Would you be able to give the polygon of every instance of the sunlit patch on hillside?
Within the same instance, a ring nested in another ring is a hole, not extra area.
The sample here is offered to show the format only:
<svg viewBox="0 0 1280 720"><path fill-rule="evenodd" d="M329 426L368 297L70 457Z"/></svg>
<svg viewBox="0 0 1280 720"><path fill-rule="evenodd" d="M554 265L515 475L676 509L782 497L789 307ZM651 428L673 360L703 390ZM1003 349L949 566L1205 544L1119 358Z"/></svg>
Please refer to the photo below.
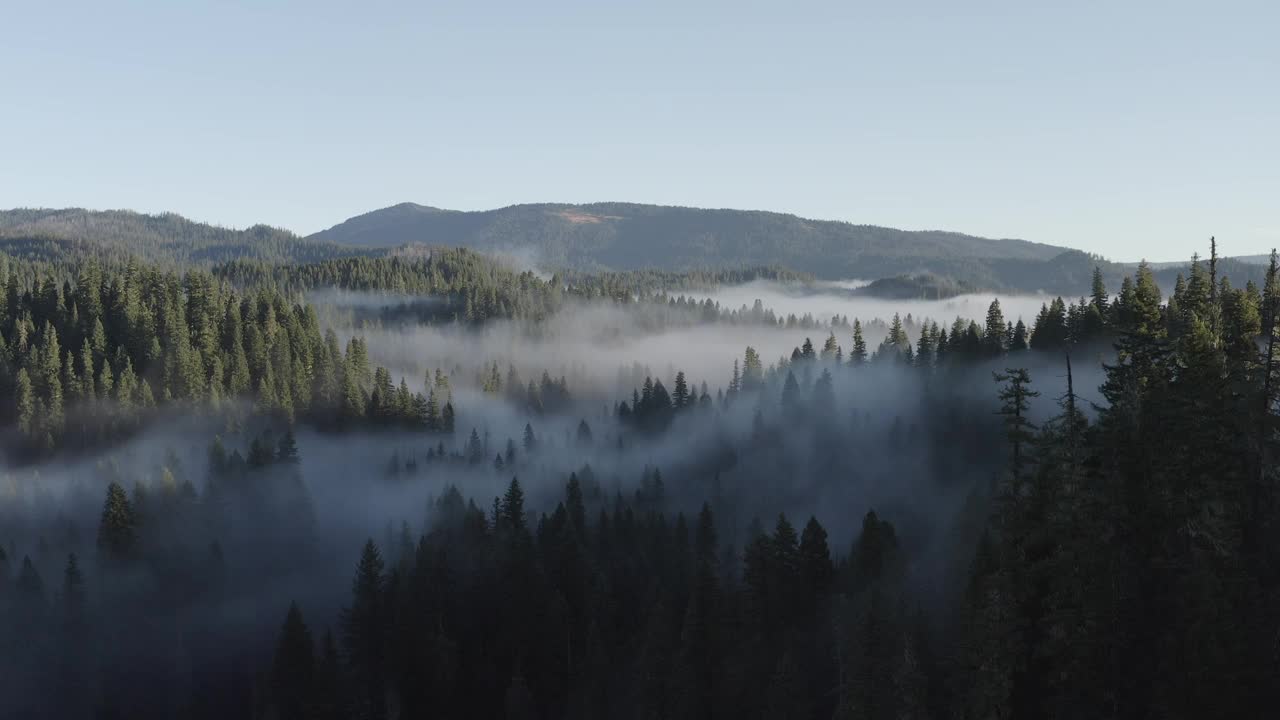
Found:
<svg viewBox="0 0 1280 720"><path fill-rule="evenodd" d="M622 216L598 215L584 212L579 210L571 209L551 211L550 214L561 218L572 224L599 224L609 220L623 220Z"/></svg>

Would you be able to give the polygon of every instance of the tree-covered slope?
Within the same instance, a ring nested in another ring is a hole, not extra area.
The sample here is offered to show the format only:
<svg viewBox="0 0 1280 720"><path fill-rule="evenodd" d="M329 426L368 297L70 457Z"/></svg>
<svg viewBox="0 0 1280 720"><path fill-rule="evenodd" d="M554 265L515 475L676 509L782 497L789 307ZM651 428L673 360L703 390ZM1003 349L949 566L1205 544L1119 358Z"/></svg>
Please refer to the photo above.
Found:
<svg viewBox="0 0 1280 720"><path fill-rule="evenodd" d="M305 239L287 230L260 224L240 230L193 221L174 213L151 215L121 210L97 211L78 208L62 209L17 209L0 211L0 250L16 257L57 264L89 256L108 262L134 257L168 265L207 265L245 258L310 262L346 255L363 254L358 250Z"/></svg>
<svg viewBox="0 0 1280 720"><path fill-rule="evenodd" d="M1088 291L1093 269L1100 266L1107 283L1114 286L1137 265L1111 262L1081 251L1018 240L995 240L941 231L908 231L827 221L813 221L778 213L607 203L587 205L521 205L484 212L448 211L405 203L362 215L306 238L262 223L239 230L193 221L174 213L151 215L119 210L19 209L0 211L0 252L30 262L71 271L84 259L95 258L106 267L122 267L130 257L173 269L216 266L241 261L272 264L317 264L344 258L420 257L450 246L499 255L512 252L566 278L588 273L604 278L616 271L657 271L658 275L716 273L724 282L733 274L773 267L779 280L811 276L821 279L935 277L950 287L1077 296ZM1238 285L1261 282L1264 266L1225 257L1218 262L1219 275ZM1153 265L1155 280L1167 292L1172 290L1177 274L1189 272L1186 262Z"/></svg>
<svg viewBox="0 0 1280 720"><path fill-rule="evenodd" d="M978 274L986 259L1048 261L1063 252L1063 248L1020 240L996 240L943 231L909 231L840 222L812 220L774 212L660 206L624 203L568 204L528 204L478 212L449 211L406 203L361 215L314 235L310 239L367 247L387 247L411 243L463 246L478 250L528 249L536 252L538 261L551 266L579 269L683 268L721 266L780 265L826 277L879 277L928 270L949 274Z"/></svg>

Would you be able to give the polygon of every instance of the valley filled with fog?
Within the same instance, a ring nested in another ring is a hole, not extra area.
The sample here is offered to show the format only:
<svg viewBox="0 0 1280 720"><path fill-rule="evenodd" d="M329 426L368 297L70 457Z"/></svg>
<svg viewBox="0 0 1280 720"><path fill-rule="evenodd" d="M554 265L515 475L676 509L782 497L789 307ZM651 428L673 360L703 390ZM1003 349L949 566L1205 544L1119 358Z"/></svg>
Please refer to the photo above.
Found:
<svg viewBox="0 0 1280 720"><path fill-rule="evenodd" d="M1280 707L1280 136L1279 3L1014 4L996 9L951 3L300 3L5 3L0 57L0 281L0 720L1257 720Z"/></svg>
<svg viewBox="0 0 1280 720"><path fill-rule="evenodd" d="M875 298L861 281L822 282L765 269L682 275L534 273L463 251L440 251L418 259L341 260L319 265L228 265L211 273L85 263L62 287L39 268L12 261L3 312L12 403L0 460L0 592L12 610L0 677L0 716L21 716L50 701L23 689L60 687L56 707L72 716L98 708L130 716L415 717L431 708L424 686L453 708L480 701L479 716L588 717L625 707L755 705L788 688L821 715L879 702L870 688L847 678L851 667L917 673L917 685L896 690L890 704L976 702L974 697L926 687L969 672L935 659L986 637L978 618L995 600L973 591L1033 571L1010 558L993 571L992 543L1025 543L1037 524L1067 536L1094 522L1104 485L1078 490L1079 478L1104 471L1107 438L1126 428L1112 408L1134 392L1134 353L1166 358L1135 343L1153 328L1190 339L1198 318L1178 308L1214 302L1218 327L1248 334L1259 304L1253 286L1202 299L1203 267L1164 305L1146 268L1113 295L1099 275L1083 299L982 292L932 300ZM686 671L670 663L710 663L703 697L674 688ZM1249 341L1220 344L1230 367L1250 368ZM1195 368L1189 345L1170 366ZM859 628L874 627L883 639L868 645ZM721 627L714 641L697 627Z"/></svg>

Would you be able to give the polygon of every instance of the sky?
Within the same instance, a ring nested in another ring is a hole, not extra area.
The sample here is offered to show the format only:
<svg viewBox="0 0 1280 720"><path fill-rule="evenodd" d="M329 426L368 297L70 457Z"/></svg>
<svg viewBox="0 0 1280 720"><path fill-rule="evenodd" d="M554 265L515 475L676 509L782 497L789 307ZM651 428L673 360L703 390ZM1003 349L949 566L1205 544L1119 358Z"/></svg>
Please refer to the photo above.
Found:
<svg viewBox="0 0 1280 720"><path fill-rule="evenodd" d="M262 222L309 234L366 211L406 201L468 211L528 202L624 201L766 210L910 229L945 229L993 237L1015 237L1085 249L1113 260L1177 260L1205 250L1212 234L1225 255L1264 253L1280 240L1280 2L865 2L649 1L643 2L158 2L68 3L7 3L0 17L0 208L73 206L173 212L236 228Z"/></svg>

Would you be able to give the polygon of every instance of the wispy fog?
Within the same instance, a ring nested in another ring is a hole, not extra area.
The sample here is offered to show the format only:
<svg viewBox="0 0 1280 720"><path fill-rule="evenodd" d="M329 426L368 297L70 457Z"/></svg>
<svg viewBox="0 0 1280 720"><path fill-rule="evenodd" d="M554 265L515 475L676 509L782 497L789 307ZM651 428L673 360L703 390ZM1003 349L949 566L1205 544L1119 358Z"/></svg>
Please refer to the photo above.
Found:
<svg viewBox="0 0 1280 720"><path fill-rule="evenodd" d="M887 320L897 313L905 317L909 312L915 319L929 318L949 325L957 316L982 321L992 300L999 299L1005 318L1014 322L1020 318L1030 325L1042 305L1053 298L1041 295L1008 295L988 293L963 295L943 300L889 300L854 295L848 291L866 285L865 281L849 280L807 285L789 285L760 280L744 284L723 287L710 294L689 293L700 299L707 297L727 308L751 307L757 298L777 314L802 316L807 313L820 320L827 320L838 315L865 321L877 318Z"/></svg>
<svg viewBox="0 0 1280 720"><path fill-rule="evenodd" d="M885 337L888 322L896 312L915 321L906 329L915 337L920 322L931 319L947 329L957 316L983 322L992 299L999 299L1006 319L1031 324L1047 296L967 295L945 300L887 300L851 295L846 289L862 282L853 280L796 286L764 281L725 287L710 294L689 293L688 298L711 299L727 309L751 308L757 300L780 317L811 315L822 327L779 327L749 324L656 322L653 313L644 306L571 304L534 330L508 321L491 322L479 329L450 325L399 327L360 327L359 332L368 338L375 360L393 369L393 374L419 379L426 370L459 368L473 375L496 361L503 372L514 364L524 380L537 379L544 370L556 377L563 375L580 379L577 389L608 396L631 391L647 374L669 379L682 369L693 383L707 382L713 392L729 383L734 359L741 359L747 345L757 349L766 364L772 364L808 339L820 346L832 329L825 326L836 316L862 320L866 342L873 348ZM347 293L327 299L367 307L379 299ZM852 343L848 329L834 328L838 343L847 351Z"/></svg>
<svg viewBox="0 0 1280 720"><path fill-rule="evenodd" d="M648 305L569 304L560 314L534 326L492 321L484 326L343 324L341 308L375 310L388 303L428 302L432 299L331 292L312 296L338 308L326 315L341 335L363 334L372 360L424 393L426 373L438 367L449 374L457 427L451 435L395 430L329 433L298 427L299 465L250 471L230 495L210 480L209 448L216 434L230 451L245 455L255 439L284 430L282 424L253 420L246 407L157 417L134 439L94 456L0 469L0 540L11 559L28 556L48 583L58 578L69 551L91 559L107 484L114 481L166 508L146 532L148 542L198 555L216 544L230 598L213 612L197 599L176 622L219 629L210 643L265 653L280 611L296 599L318 618L335 618L362 541L372 536L394 562L404 551L403 532L414 538L432 525L431 503L454 487L486 511L515 475L524 485L533 522L558 503L570 472L582 473L590 513L610 509L617 497L632 497L656 468L665 482L664 512L691 515L705 502L715 505L723 545L741 549L750 520L785 512L800 524L812 514L825 525L838 552L846 551L864 513L872 509L894 522L913 545L912 579L923 585L938 584L964 498L989 482L1005 463L991 371L1005 362L925 373L890 361L855 369L818 360L793 364L797 388L791 402L783 401L783 375L767 373L764 386L722 403L717 398L748 345L757 349L768 367L809 337L820 346L827 329L700 321ZM841 286L819 286L805 293L767 283L720 289L710 297L732 308L760 301L776 313L861 318L873 349L883 334L882 322L895 312L949 323L956 315L983 319L990 297L970 296L943 301L887 301L850 296ZM650 375L672 388L676 371L684 371L696 393L707 382L709 401L676 413L656 430L621 421L615 409ZM514 364L524 383L563 376L571 398L555 412L530 407L521 391L482 392L482 375L496 362L503 377ZM1066 385L1061 359L1029 352L1015 361L1029 367L1040 396L1031 409L1037 423L1051 416ZM1095 399L1100 366L1082 358L1075 376L1083 404ZM1031 318L1043 298L1001 297L1007 318ZM95 563L84 563L89 588L99 581ZM522 442L526 424L537 438L531 450ZM831 390L825 396L819 379L830 370ZM130 582L153 583L148 568ZM843 328L837 338L847 350L851 341Z"/></svg>

